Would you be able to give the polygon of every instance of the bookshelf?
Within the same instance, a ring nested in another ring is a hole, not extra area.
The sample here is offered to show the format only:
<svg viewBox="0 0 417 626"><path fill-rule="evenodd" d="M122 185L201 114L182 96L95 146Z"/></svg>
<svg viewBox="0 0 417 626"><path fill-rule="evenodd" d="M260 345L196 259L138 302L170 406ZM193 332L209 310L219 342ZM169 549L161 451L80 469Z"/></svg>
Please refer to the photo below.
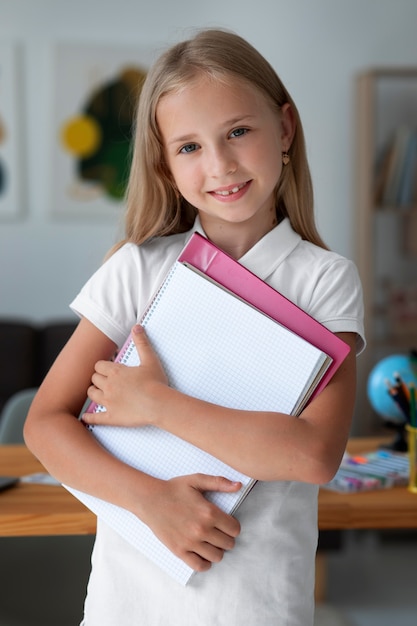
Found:
<svg viewBox="0 0 417 626"><path fill-rule="evenodd" d="M365 319L368 348L359 361L358 409L360 413L360 428L364 434L370 434L380 427L381 421L373 414L366 396L366 383L369 372L380 359L391 354L404 354L417 346L417 67L403 68L379 68L368 71L358 76L356 85L357 99L357 135L355 155L356 170L356 260L364 288Z"/></svg>

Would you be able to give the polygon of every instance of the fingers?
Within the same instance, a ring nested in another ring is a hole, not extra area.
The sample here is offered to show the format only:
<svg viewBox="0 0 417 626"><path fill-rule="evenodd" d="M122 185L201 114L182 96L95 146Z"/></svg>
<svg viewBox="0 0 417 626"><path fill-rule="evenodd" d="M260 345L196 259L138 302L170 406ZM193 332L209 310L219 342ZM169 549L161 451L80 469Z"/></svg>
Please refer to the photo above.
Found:
<svg viewBox="0 0 417 626"><path fill-rule="evenodd" d="M201 519L187 526L187 535L185 544L177 547L174 551L177 555L194 569L198 571L205 571L210 568L212 563L219 563L223 558L225 552L233 549L240 530L240 526L237 520L223 513L225 519L219 519L218 510L215 514L206 516L205 519ZM225 520L229 517L229 521Z"/></svg>
<svg viewBox="0 0 417 626"><path fill-rule="evenodd" d="M208 569L212 563L219 563L223 558L225 552L233 549L235 545L235 538L230 536L215 528L208 532L204 528L204 534L205 538L203 541L200 536L200 529L196 528L196 537L188 536L188 540L189 544L188 549L178 551L177 555L185 561L193 561L193 569L198 569L199 571Z"/></svg>
<svg viewBox="0 0 417 626"><path fill-rule="evenodd" d="M214 545L218 546L224 550L231 549L234 545L234 539L240 534L240 525L237 519L230 515L225 513L215 506L206 512L208 518L202 521L205 528L211 528L213 534L207 541L214 541ZM194 477L194 488L199 490L203 494L208 491L219 492L235 492L240 490L242 486L240 482L232 481L220 476L213 476L201 474L196 474ZM215 541L221 538L220 542ZM213 515L212 519L209 518Z"/></svg>
<svg viewBox="0 0 417 626"><path fill-rule="evenodd" d="M240 484L230 481L223 477L197 475L180 476L166 481L158 482L150 505L140 511L140 517L150 526L157 537L177 556L196 571L206 571L214 563L221 561L225 552L234 548L236 539L240 532L240 524L234 517L226 513L205 497L205 492L216 488L224 490L240 488Z"/></svg>
<svg viewBox="0 0 417 626"><path fill-rule="evenodd" d="M106 378L104 375L99 373L96 366L96 370L94 373L91 378L92 385L97 388L102 388Z"/></svg>
<svg viewBox="0 0 417 626"><path fill-rule="evenodd" d="M194 474L194 478L195 486L203 490L218 491L235 491L241 488L242 483L238 481L233 481L223 476L218 476L201 473L196 473L198 474Z"/></svg>
<svg viewBox="0 0 417 626"><path fill-rule="evenodd" d="M143 363L143 359L150 358L154 355L154 352L144 329L141 325L137 324L132 328L132 336L140 358L141 363Z"/></svg>
<svg viewBox="0 0 417 626"><path fill-rule="evenodd" d="M141 366L145 369L147 369L154 379L164 384L168 384L167 378L165 372L157 355L153 348L151 343L144 329L141 325L137 324L132 329L132 335L138 353Z"/></svg>
<svg viewBox="0 0 417 626"><path fill-rule="evenodd" d="M198 552L188 552L188 558L194 562L193 569L200 571L205 571L210 568L213 563L220 563L223 558L226 551L231 550L234 546L234 542L226 548L217 547L213 540L210 542L200 543L198 546Z"/></svg>
<svg viewBox="0 0 417 626"><path fill-rule="evenodd" d="M207 491L234 492L238 491L242 488L242 483L237 481L233 481L221 476L215 476L203 474L194 474L194 487L202 492Z"/></svg>

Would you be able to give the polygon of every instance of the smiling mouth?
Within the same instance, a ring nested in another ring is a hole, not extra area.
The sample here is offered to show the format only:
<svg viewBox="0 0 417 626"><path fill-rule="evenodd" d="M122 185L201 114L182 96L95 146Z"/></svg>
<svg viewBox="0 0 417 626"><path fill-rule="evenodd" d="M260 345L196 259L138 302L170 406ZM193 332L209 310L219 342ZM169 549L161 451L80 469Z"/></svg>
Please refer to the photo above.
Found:
<svg viewBox="0 0 417 626"><path fill-rule="evenodd" d="M247 182L245 182L232 188L228 190L224 190L214 191L213 193L216 195L225 196L229 196L238 193L241 189L247 185Z"/></svg>

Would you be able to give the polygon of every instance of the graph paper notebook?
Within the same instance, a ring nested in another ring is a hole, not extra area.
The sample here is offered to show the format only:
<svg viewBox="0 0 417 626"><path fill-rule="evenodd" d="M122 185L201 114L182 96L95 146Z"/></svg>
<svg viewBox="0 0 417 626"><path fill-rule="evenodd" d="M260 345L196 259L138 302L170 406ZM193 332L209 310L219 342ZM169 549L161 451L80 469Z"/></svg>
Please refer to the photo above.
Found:
<svg viewBox="0 0 417 626"><path fill-rule="evenodd" d="M332 358L332 362L313 393L312 397L318 394L327 384L346 357L350 350L349 346L333 333L299 307L207 239L198 233L194 233L178 258L181 262L187 262L243 299L325 352Z"/></svg>
<svg viewBox="0 0 417 626"><path fill-rule="evenodd" d="M141 321L166 371L170 384L185 393L218 404L246 410L268 410L297 415L314 390L331 363L331 358L321 350L220 286L187 264L177 260ZM162 479L198 472L223 476L242 482L243 487L238 494L211 493L206 496L228 513L233 513L253 486L254 481L199 449L164 431L152 427L132 428L94 426L91 431L106 449L134 467ZM144 554L182 584L186 584L194 571L169 551L140 520L125 510L68 487L71 492ZM129 365L139 365L139 359L133 343L129 338L116 360ZM91 404L90 410L106 410Z"/></svg>

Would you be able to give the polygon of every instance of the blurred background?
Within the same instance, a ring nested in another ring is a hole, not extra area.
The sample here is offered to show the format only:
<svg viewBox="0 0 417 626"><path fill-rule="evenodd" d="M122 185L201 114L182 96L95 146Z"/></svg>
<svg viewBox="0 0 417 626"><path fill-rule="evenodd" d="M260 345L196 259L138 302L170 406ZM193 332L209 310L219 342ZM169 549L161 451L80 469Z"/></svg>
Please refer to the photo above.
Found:
<svg viewBox="0 0 417 626"><path fill-rule="evenodd" d="M413 307L416 297L417 222L414 197L400 214L408 219L405 227L394 210L381 211L376 226L372 221L379 208L374 189L381 162L395 142L391 136L404 122L413 133L417 124L417 2L413 0L260 0L256 2L213 0L207 4L188 0L120 0L116 2L97 0L0 0L0 320L23 320L35 325L73 321L67 305L102 261L106 252L122 235L123 202L121 196L126 169L117 165L124 162L130 129L129 117L136 84L151 62L165 47L203 27L223 27L235 31L250 41L273 65L295 100L303 122L315 191L315 210L320 231L329 247L357 262L364 281L370 349L359 365L360 388L353 432L361 434L375 431L380 423L367 398L364 386L370 368L383 356L415 347L417 312L413 313L404 326L398 314L391 329L380 329L374 338L374 303L385 321L405 297L400 284L392 285L401 273L405 277ZM402 596L397 603L380 589L381 581L374 576L367 580L366 599L372 605L372 578L385 609L370 608L367 622L351 611L357 625L414 624L417 606L414 602L401 622L401 608L410 601ZM338 553L332 565L345 576L337 588L337 576L331 576L333 599L343 605L346 585L352 584L364 539L361 533L359 550L356 539L349 539L349 554ZM393 552L398 577L411 559L408 542L404 558L397 542ZM99 142L100 124L111 147L96 157L93 149ZM363 603L364 584L352 586L351 602ZM374 535L366 542L372 558L379 559L379 542ZM126 105L121 113L102 106L120 96ZM368 84L362 85L361 105L358 109L359 75L368 74ZM389 309L381 289L388 288L394 309ZM382 572L385 566L375 560L372 570ZM407 585L400 582L395 586L404 595ZM394 605L396 618L388 610ZM385 202L397 206L396 199ZM397 276L389 275L394 266Z"/></svg>

